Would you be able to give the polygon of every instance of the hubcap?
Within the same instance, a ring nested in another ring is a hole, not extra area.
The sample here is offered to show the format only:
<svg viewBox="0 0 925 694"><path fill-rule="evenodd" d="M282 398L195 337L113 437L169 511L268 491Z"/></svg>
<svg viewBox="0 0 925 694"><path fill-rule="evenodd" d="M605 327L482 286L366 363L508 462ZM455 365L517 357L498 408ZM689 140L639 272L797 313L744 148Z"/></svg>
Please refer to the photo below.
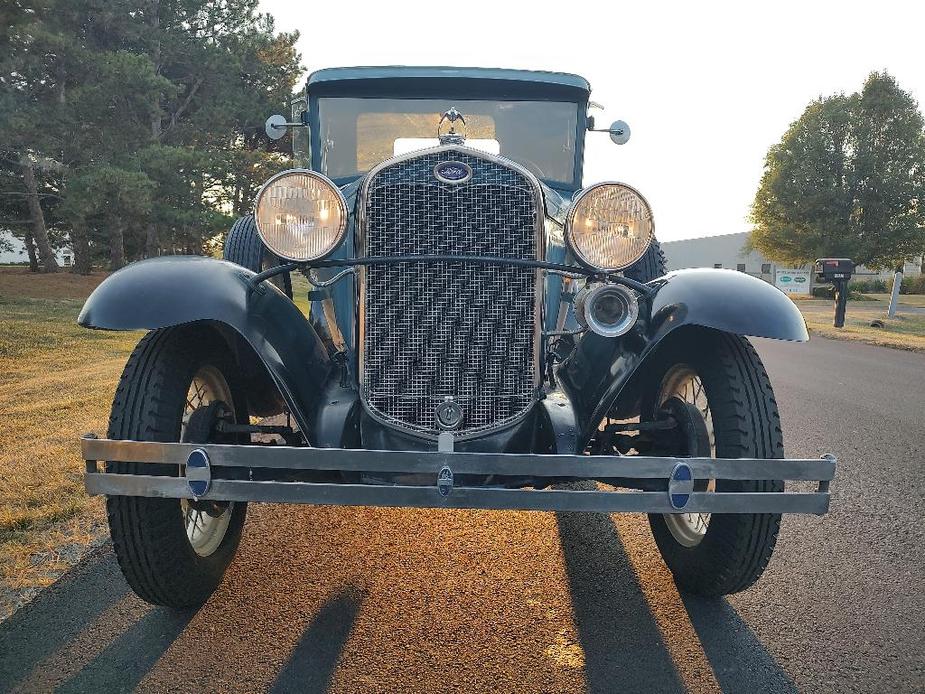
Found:
<svg viewBox="0 0 925 694"><path fill-rule="evenodd" d="M696 372L688 365L680 364L675 366L664 376L657 400L659 408L670 398L676 397L694 406L703 418L707 429L710 447L710 456L715 457L715 436L710 406L702 381ZM711 513L682 513L680 514L667 514L663 516L667 527L677 541L685 547L696 547L703 539L708 529ZM715 491L715 480L709 480L705 490L701 487L698 491Z"/></svg>
<svg viewBox="0 0 925 694"><path fill-rule="evenodd" d="M192 501L181 498L180 505L188 540L193 550L201 557L206 557L214 553L220 546L230 524L234 502ZM229 386L223 375L217 368L207 365L199 369L194 376L188 390L181 426L181 440L185 440L189 420L194 411L216 401L221 401L233 410L234 406Z"/></svg>

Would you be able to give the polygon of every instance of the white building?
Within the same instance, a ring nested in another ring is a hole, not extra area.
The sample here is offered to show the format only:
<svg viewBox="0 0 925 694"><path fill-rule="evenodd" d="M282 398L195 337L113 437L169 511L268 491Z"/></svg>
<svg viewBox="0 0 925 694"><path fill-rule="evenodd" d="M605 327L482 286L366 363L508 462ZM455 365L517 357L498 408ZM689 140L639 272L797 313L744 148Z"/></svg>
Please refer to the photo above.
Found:
<svg viewBox="0 0 925 694"><path fill-rule="evenodd" d="M0 247L5 246L4 241L8 242L12 247L12 251L0 250L0 265L9 264L28 263L29 258L23 241L15 237L7 231L0 230ZM65 267L70 267L73 263L73 252L68 248L56 249L56 257L59 265Z"/></svg>
<svg viewBox="0 0 925 694"><path fill-rule="evenodd" d="M782 267L755 251L748 253L744 251L750 232L737 233L667 242L662 243L669 270L698 267L719 268L738 270L761 278L772 283L776 282L779 274L787 274L800 268ZM892 279L892 271L875 272L862 266L855 268L855 277L866 277L879 276L885 280ZM906 263L905 274L916 275L921 272L920 262ZM804 270L812 269L805 266Z"/></svg>
<svg viewBox="0 0 925 694"><path fill-rule="evenodd" d="M664 242L662 246L670 270L699 267L723 268L737 270L772 281L777 265L756 251L745 253L745 245L749 236L749 232L743 232L706 237Z"/></svg>

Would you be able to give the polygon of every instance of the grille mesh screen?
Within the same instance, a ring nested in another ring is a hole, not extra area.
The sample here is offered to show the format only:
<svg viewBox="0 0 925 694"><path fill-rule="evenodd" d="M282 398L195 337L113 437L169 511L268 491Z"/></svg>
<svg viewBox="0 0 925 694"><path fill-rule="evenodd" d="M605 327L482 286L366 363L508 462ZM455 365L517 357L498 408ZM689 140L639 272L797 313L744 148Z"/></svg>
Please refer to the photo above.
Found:
<svg viewBox="0 0 925 694"><path fill-rule="evenodd" d="M363 396L368 406L382 417L419 432L436 435L435 409L449 395L460 405L464 418L458 433L470 434L502 425L520 415L534 400L534 349L536 270L453 261L449 263L410 263L367 267L364 312ZM537 207L532 185L522 174L499 163L456 152L442 152L399 162L378 172L368 187L366 202L365 254L371 256L468 254L537 259L536 217ZM432 171L441 161L461 161L473 168L472 180L462 184L441 184Z"/></svg>

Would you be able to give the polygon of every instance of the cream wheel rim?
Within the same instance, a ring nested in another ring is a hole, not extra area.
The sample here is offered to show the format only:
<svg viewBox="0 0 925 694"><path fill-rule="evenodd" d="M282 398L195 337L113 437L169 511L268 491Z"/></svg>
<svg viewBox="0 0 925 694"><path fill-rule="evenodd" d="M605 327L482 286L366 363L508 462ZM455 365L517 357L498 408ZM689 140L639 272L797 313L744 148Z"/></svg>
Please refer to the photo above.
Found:
<svg viewBox="0 0 925 694"><path fill-rule="evenodd" d="M220 505L208 502L193 503L185 499L180 499L180 507L188 540L192 549L201 557L210 556L219 548L227 532L233 512L234 502ZM200 368L194 376L188 389L181 427L181 441L185 436L190 416L195 410L216 401L224 402L229 408L234 408L231 392L226 380L220 371L214 366L207 365Z"/></svg>
<svg viewBox="0 0 925 694"><path fill-rule="evenodd" d="M671 397L676 397L696 407L703 417L708 433L710 445L710 456L715 457L716 452L714 427L709 402L701 379L693 368L685 364L680 364L673 367L664 377L657 400L659 407ZM700 544L707 533L711 513L680 513L678 514L664 514L665 523L672 535L679 544L691 548ZM715 480L709 480L706 491L715 491Z"/></svg>

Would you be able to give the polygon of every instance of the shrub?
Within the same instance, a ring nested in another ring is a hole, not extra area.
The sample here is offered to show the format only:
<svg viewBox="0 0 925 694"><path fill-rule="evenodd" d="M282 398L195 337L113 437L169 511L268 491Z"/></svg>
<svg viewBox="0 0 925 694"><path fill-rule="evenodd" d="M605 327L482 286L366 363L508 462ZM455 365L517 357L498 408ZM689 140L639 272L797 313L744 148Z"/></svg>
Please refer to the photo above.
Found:
<svg viewBox="0 0 925 694"><path fill-rule="evenodd" d="M866 278L853 281L849 283L849 288L851 292L864 293L886 293L890 291L890 287L888 287L886 282L880 278L876 277L874 278Z"/></svg>
<svg viewBox="0 0 925 694"><path fill-rule="evenodd" d="M834 287L830 285L821 285L812 288L811 297L834 300ZM848 300L853 301L869 301L874 299L864 294L854 283L850 283L848 290Z"/></svg>
<svg viewBox="0 0 925 694"><path fill-rule="evenodd" d="M901 284L900 289L900 294L925 294L925 274L921 274L916 276L904 277Z"/></svg>

